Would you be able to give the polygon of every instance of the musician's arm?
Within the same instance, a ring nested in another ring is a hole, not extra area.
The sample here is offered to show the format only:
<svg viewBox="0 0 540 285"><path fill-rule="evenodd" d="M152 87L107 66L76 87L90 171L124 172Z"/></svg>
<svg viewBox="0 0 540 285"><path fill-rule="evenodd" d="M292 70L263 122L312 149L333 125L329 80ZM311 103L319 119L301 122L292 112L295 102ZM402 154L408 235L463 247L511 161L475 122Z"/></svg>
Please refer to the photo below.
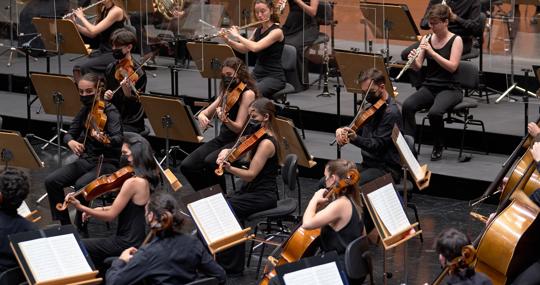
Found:
<svg viewBox="0 0 540 285"><path fill-rule="evenodd" d="M311 0L309 1L309 5L303 2L303 0L295 0L296 4L307 14L312 17L315 17L316 15L319 2L319 0Z"/></svg>
<svg viewBox="0 0 540 285"><path fill-rule="evenodd" d="M459 16L461 15L454 14L454 18L452 21L457 23L466 30L466 34L475 35L481 35L483 28L483 23L480 22L480 14L481 14L479 1L471 1L472 3L468 12L469 12L466 19Z"/></svg>
<svg viewBox="0 0 540 285"><path fill-rule="evenodd" d="M267 48L276 42L280 42L284 39L284 35L282 29L274 29L267 35L258 41L254 41L251 39L247 39L241 35L237 35L238 41L249 51L256 53L261 51Z"/></svg>
<svg viewBox="0 0 540 285"><path fill-rule="evenodd" d="M152 273L157 265L151 260L159 254L153 247L143 247L138 250L128 262L118 259L114 260L111 267L106 274L107 283L118 285L127 284L136 284Z"/></svg>
<svg viewBox="0 0 540 285"><path fill-rule="evenodd" d="M112 105L107 106L109 110L107 113L107 121L106 125L107 129L107 134L110 140L110 147L114 147L121 146L123 141L123 129L120 115L117 109Z"/></svg>
<svg viewBox="0 0 540 285"><path fill-rule="evenodd" d="M371 137L365 137L358 135L354 138L351 139L351 143L368 152L377 152L383 150L389 146L393 144L392 141L391 136L394 125L398 123L401 119L398 113L391 112L386 114L381 121L380 125L374 130ZM364 130L359 130L359 134Z"/></svg>
<svg viewBox="0 0 540 285"><path fill-rule="evenodd" d="M441 1L439 0L430 0L427 7L426 8L424 15L421 20L420 25L421 29L425 30L429 30L430 29L429 24L429 19L427 19L427 15L429 11L433 5L441 3Z"/></svg>
<svg viewBox="0 0 540 285"><path fill-rule="evenodd" d="M252 90L248 90L242 95L239 108L237 113L236 120L226 120L224 123L230 130L236 133L240 133L249 118L249 107L251 103L255 100L255 94Z"/></svg>
<svg viewBox="0 0 540 285"><path fill-rule="evenodd" d="M219 284L226 284L226 274L223 268L219 265L217 263L204 246L197 239L197 251L199 251L201 256L201 260L199 265L196 270L201 273L205 276L214 277L217 279Z"/></svg>
<svg viewBox="0 0 540 285"><path fill-rule="evenodd" d="M88 37L94 38L118 21L121 21L124 17L122 8L116 7L112 9L104 19L94 25L87 20L86 17L78 17L82 24L79 28L80 33Z"/></svg>
<svg viewBox="0 0 540 285"><path fill-rule="evenodd" d="M461 59L463 48L463 42L460 36L456 36L452 45L450 59L446 59L437 53L432 49L426 49L426 52L429 53L432 58L444 69L452 73L456 71L459 66Z"/></svg>
<svg viewBox="0 0 540 285"><path fill-rule="evenodd" d="M248 169L244 169L232 166L225 168L228 172L236 176L240 177L243 181L247 182L251 182L260 172L269 158L271 158L275 153L275 148L273 143L269 139L265 139L261 141L257 149L256 153L251 161Z"/></svg>
<svg viewBox="0 0 540 285"><path fill-rule="evenodd" d="M316 193L310 201L304 213L302 225L303 228L309 230L315 229L338 222L340 217L342 216L342 209L347 209L347 204L350 204L347 199L338 199L329 204L324 208L318 212L317 211L318 206L321 202L326 201L322 198L327 189L321 189Z"/></svg>
<svg viewBox="0 0 540 285"><path fill-rule="evenodd" d="M84 127L83 114L87 112L82 111L87 107L83 107L77 114L72 121L72 122L68 131L67 134L65 134L63 139L66 144L70 141L73 140L77 141L77 140L83 131Z"/></svg>

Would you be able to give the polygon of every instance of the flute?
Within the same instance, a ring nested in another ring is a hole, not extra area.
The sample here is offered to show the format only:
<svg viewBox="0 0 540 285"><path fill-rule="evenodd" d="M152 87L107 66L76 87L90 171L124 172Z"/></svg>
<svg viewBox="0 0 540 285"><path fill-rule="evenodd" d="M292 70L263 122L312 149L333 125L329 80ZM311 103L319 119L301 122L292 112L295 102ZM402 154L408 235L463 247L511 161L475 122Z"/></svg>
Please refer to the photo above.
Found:
<svg viewBox="0 0 540 285"><path fill-rule="evenodd" d="M209 40L216 37L224 35L229 33L229 30L225 30L224 32L218 32L214 34L210 35L202 36L199 37L199 40L205 40L203 41ZM243 26L238 27L238 30L240 30L252 27L266 22L270 20L263 20L261 21L254 22Z"/></svg>
<svg viewBox="0 0 540 285"><path fill-rule="evenodd" d="M420 45L419 45L414 56L410 58L406 64L400 72L396 78L396 80L399 80L401 76L405 73L405 71L409 69L413 62L415 61L419 54L421 49ZM425 38L424 41L429 41L429 38L430 40L432 34L428 34ZM422 41L422 39L420 42L421 45Z"/></svg>
<svg viewBox="0 0 540 285"><path fill-rule="evenodd" d="M86 11L86 10L96 6L99 4L100 4L106 0L101 0L97 2L86 7L82 9L83 12ZM75 14L75 12L73 11L63 16L62 19L66 19L69 18Z"/></svg>

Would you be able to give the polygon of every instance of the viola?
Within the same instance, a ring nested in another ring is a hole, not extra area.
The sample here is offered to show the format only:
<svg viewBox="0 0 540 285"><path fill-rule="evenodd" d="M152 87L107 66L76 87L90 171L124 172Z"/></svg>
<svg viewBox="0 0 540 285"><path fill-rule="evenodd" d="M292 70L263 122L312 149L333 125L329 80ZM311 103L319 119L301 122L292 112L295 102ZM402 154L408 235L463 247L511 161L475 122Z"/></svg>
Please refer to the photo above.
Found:
<svg viewBox="0 0 540 285"><path fill-rule="evenodd" d="M275 267L283 264L295 262L304 257L309 256L314 254L317 248L318 238L320 235L320 229L307 230L299 226L282 245L281 255L278 259L268 256L269 263L265 266L264 275L259 285L267 285L272 278L276 276ZM349 186L357 184L360 178L360 175L357 169L349 170L346 178L339 181L329 189L324 196L326 198L339 194ZM279 246L276 250L280 250Z"/></svg>
<svg viewBox="0 0 540 285"><path fill-rule="evenodd" d="M131 82L137 82L139 78L139 76L135 70L133 61L129 58L126 57L118 62L116 66L115 75L114 75L116 80L121 81L128 77Z"/></svg>
<svg viewBox="0 0 540 285"><path fill-rule="evenodd" d="M167 230L171 228L173 223L173 216L170 212L166 211L165 211L160 218L159 222L156 223L150 226L150 230L146 237L141 245L141 247L145 245L149 242L157 235L161 232Z"/></svg>
<svg viewBox="0 0 540 285"><path fill-rule="evenodd" d="M82 194L86 201L90 201L103 195L106 193L112 192L120 190L122 186L125 181L133 176L134 170L132 166L126 166L109 175L104 175L99 177L74 193L73 197L76 197ZM58 203L55 208L59 211L63 211L67 208L68 202L64 201L63 203Z"/></svg>
<svg viewBox="0 0 540 285"><path fill-rule="evenodd" d="M103 135L107 121L107 115L105 114L106 102L101 99L101 90L95 95L91 110L88 115L85 124L86 131L93 130L92 136L97 140L102 143L106 144L110 144L110 140L108 136L104 134ZM85 143L88 132L86 133L84 141ZM98 86L100 84L98 81Z"/></svg>
<svg viewBox="0 0 540 285"><path fill-rule="evenodd" d="M246 87L247 85L243 82L241 82L237 84L237 85L233 90L224 94L225 98L223 98L222 104L222 108L225 113L228 113L234 106L237 103L240 96Z"/></svg>
<svg viewBox="0 0 540 285"><path fill-rule="evenodd" d="M248 137L246 138L244 137L238 140L238 142L231 148L229 152L226 156L224 160L230 163L234 162L252 149L257 143L266 133L267 129L265 127L261 127L260 129ZM223 175L223 164L220 164L216 170L215 169L215 174L219 176Z"/></svg>

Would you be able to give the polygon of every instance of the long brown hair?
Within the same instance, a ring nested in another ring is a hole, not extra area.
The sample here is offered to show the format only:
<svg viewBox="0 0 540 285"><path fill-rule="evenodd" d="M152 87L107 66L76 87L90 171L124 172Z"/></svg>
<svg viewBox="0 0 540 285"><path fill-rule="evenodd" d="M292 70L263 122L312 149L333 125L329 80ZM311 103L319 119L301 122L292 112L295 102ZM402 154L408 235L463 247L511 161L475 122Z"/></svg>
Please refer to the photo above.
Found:
<svg viewBox="0 0 540 285"><path fill-rule="evenodd" d="M222 67L228 67L236 71L237 71L236 77L242 82L244 82L250 90L251 90L255 93L256 97L259 97L259 93L256 86L256 82L250 73L246 64L240 59L236 57L230 57L223 62ZM222 91L226 88L222 80L220 84L220 88Z"/></svg>
<svg viewBox="0 0 540 285"><path fill-rule="evenodd" d="M350 170L358 168L354 162L343 159L338 159L334 160L330 160L326 165L326 168L330 175L336 175L340 179L346 179ZM337 196L347 196L352 199L356 206L358 211L361 209L361 202L359 196L359 192L360 192L359 188L357 184L353 184L344 188ZM358 212L361 213L361 211Z"/></svg>

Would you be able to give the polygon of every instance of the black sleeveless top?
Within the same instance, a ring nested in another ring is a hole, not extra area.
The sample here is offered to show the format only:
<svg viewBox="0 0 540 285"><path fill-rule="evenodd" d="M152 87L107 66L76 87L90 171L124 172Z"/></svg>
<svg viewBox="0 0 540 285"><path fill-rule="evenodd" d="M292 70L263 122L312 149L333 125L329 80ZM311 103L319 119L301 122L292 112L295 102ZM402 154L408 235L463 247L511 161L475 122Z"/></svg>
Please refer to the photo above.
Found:
<svg viewBox="0 0 540 285"><path fill-rule="evenodd" d="M145 229L146 225L145 216L145 205L137 205L131 201L131 198L119 215L118 219L118 223L116 235L121 241L130 246L138 246L142 243L145 238Z"/></svg>
<svg viewBox="0 0 540 285"><path fill-rule="evenodd" d="M426 56L427 65L426 72L426 77L425 81L423 85L430 87L448 88L453 89L458 85L454 81L454 77L452 73L443 68L430 56ZM456 35L453 35L448 41L441 49L437 49L433 48L434 51L446 59L450 59L451 52L452 48ZM429 41L431 45L431 37Z"/></svg>
<svg viewBox="0 0 540 285"><path fill-rule="evenodd" d="M317 20L313 17L305 13L299 5L293 0L288 0L289 8L289 13L283 26L283 31L285 36L295 34L305 29L311 29L313 28L318 30Z"/></svg>
<svg viewBox="0 0 540 285"><path fill-rule="evenodd" d="M346 226L337 232L329 225L322 227L320 236L321 244L321 248L323 252L336 251L340 255L344 254L349 243L353 241L362 235L364 227L364 225L352 201L348 198L349 202L351 203L352 209L351 217L349 221Z"/></svg>
<svg viewBox="0 0 540 285"><path fill-rule="evenodd" d="M260 78L270 77L278 79L283 79L285 82L285 76L283 68L281 63L281 59L284 46L284 41L279 42L275 42L271 45L263 50L256 53L257 58L253 72L256 79L262 79ZM276 29L280 29L279 24L272 24L265 32L261 33L262 28L260 27L256 29L254 36L254 40L258 42L260 40L266 36L272 31Z"/></svg>
<svg viewBox="0 0 540 285"><path fill-rule="evenodd" d="M256 144L253 149L251 154L254 155L261 142L266 139L270 140L273 144L275 148L275 152L273 157L269 158L257 176L250 182L243 184L240 191L243 192L254 192L252 191L272 193L274 195L277 188L277 184L276 177L277 177L279 164L278 163L278 145L274 137L267 134L265 134Z"/></svg>
<svg viewBox="0 0 540 285"><path fill-rule="evenodd" d="M116 31L116 30L124 27L124 21L122 20L123 21L118 21L113 23L112 25L102 32L99 36L99 50L103 52L111 52L112 50L112 45L110 41L110 38L114 31ZM105 8L101 13L101 19L103 19L107 16L111 9L116 6L112 5L111 8L107 9Z"/></svg>
<svg viewBox="0 0 540 285"><path fill-rule="evenodd" d="M238 136L235 132L228 128L225 124L221 124L219 136L223 138L225 141L232 142L236 140ZM235 121L237 117L239 111L240 105L240 103L243 97L244 93L250 89L246 86L243 91L240 95L237 101L231 109L229 110L228 115L229 120Z"/></svg>

